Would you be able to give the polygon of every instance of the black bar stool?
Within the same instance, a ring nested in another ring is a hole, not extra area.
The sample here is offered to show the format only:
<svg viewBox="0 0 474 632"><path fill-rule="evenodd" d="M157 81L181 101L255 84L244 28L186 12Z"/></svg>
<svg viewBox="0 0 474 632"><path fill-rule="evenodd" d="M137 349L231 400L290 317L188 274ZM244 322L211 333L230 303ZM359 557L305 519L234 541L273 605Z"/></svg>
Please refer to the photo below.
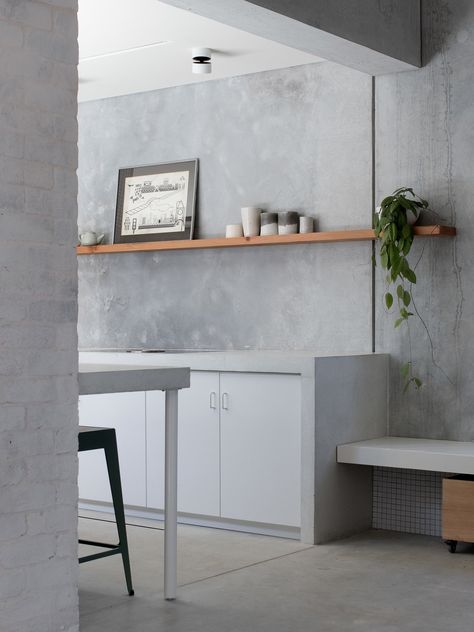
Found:
<svg viewBox="0 0 474 632"><path fill-rule="evenodd" d="M79 539L79 543L108 549L109 550L79 558L79 564L121 553L123 564L128 594L133 596L134 592L132 585L128 545L126 529L117 446L115 428L102 428L83 426L79 426L79 452L100 449L104 449L108 473L119 540L118 545Z"/></svg>

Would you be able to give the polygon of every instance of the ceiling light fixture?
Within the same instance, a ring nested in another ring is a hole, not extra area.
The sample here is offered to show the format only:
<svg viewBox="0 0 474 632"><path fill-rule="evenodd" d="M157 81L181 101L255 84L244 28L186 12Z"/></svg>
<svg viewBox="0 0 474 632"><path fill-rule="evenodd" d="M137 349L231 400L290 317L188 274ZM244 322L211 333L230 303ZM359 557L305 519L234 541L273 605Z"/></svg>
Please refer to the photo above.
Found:
<svg viewBox="0 0 474 632"><path fill-rule="evenodd" d="M212 53L211 49L205 48L193 48L192 51L192 72L195 74L209 74L212 72L212 68L211 57Z"/></svg>

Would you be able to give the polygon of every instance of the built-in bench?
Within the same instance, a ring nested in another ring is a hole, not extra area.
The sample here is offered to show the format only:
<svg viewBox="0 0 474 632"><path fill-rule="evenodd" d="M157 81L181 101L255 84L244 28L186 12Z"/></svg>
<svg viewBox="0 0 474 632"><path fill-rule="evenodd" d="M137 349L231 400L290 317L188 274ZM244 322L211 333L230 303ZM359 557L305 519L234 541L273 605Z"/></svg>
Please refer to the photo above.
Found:
<svg viewBox="0 0 474 632"><path fill-rule="evenodd" d="M420 439L387 436L384 437L339 445L337 449L337 462L343 464L369 466L377 468L396 468L396 473L390 475L389 484L384 486L389 500L383 501L380 492L380 487L376 490L374 481L374 502L378 503L374 508L374 515L388 526L380 527L432 535L441 535L448 545L451 552L455 552L458 541L474 542L474 531L471 526L474 513L474 504L472 497L474 486L474 442ZM414 481L408 485L406 500L401 494L408 475L398 473L399 470L417 470ZM449 473L460 475L453 478L437 479L437 484L433 487L433 480L429 478L428 472ZM420 481L420 474L426 477L426 498L420 497L417 488ZM442 501L442 534L441 531L441 479L443 488ZM428 527L428 531L418 530L424 526ZM383 480L383 474L378 481Z"/></svg>
<svg viewBox="0 0 474 632"><path fill-rule="evenodd" d="M461 474L474 474L474 443L443 440L436 440L394 437L384 437L380 438L339 445L337 449L337 459L338 463L420 470Z"/></svg>

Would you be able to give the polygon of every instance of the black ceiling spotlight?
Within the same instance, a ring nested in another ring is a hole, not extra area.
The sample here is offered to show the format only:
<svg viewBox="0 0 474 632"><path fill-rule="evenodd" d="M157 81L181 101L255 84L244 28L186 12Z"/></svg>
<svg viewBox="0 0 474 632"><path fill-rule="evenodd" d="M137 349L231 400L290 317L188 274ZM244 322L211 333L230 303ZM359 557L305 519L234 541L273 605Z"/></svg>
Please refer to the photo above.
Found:
<svg viewBox="0 0 474 632"><path fill-rule="evenodd" d="M192 51L192 72L195 74L210 74L212 70L211 56L212 52L209 48L193 48Z"/></svg>

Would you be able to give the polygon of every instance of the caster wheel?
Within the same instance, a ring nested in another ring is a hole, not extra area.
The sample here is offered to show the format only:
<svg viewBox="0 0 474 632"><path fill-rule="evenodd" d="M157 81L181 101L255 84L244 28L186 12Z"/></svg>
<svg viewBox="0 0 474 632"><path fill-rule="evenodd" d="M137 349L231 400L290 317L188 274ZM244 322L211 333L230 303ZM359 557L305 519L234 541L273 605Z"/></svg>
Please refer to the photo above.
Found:
<svg viewBox="0 0 474 632"><path fill-rule="evenodd" d="M458 542L453 540L450 540L446 541L446 543L447 547L448 545L449 551L452 555L453 554L456 552Z"/></svg>

